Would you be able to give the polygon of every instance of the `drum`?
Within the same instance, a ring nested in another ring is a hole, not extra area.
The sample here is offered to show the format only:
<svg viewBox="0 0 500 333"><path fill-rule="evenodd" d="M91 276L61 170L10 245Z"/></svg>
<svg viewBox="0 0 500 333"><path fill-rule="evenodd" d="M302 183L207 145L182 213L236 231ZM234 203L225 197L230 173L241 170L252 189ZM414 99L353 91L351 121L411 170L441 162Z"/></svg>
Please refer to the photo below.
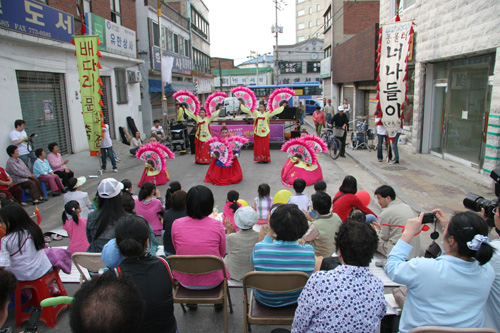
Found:
<svg viewBox="0 0 500 333"><path fill-rule="evenodd" d="M367 143L367 139L364 132L360 132L358 131L351 134L351 141L354 145L355 146L360 145L363 143Z"/></svg>
<svg viewBox="0 0 500 333"><path fill-rule="evenodd" d="M356 131L358 131L362 132L366 131L367 125L368 124L364 121L357 121L356 124Z"/></svg>
<svg viewBox="0 0 500 333"><path fill-rule="evenodd" d="M376 136L375 130L373 129L368 129L367 133L368 135L368 139L370 140L374 140Z"/></svg>

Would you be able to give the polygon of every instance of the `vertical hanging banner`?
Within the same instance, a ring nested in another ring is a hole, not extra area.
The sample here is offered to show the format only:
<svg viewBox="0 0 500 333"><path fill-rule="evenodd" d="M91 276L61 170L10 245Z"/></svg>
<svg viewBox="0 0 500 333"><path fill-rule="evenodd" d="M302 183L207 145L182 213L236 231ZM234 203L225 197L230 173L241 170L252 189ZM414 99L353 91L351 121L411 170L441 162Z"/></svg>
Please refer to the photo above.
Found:
<svg viewBox="0 0 500 333"><path fill-rule="evenodd" d="M409 49L413 35L413 22L396 22L396 23L384 25L379 30L379 39L377 63L378 81L377 87L378 93L377 97L378 103L377 108L381 108L383 112L382 122L387 131L389 138L394 138L401 126L402 110L404 102L407 100L406 94L407 90L406 78L407 80L407 65Z"/></svg>
<svg viewBox="0 0 500 333"><path fill-rule="evenodd" d="M104 127L103 118L102 107L104 107L101 97L103 94L101 87L103 84L99 74L99 68L103 69L99 62L98 57L103 57L98 49L100 42L97 36L88 36L82 35L80 36L75 36L72 42L76 48L77 63L79 75L82 110L90 153L91 156L97 156L100 150L102 139L102 127Z"/></svg>

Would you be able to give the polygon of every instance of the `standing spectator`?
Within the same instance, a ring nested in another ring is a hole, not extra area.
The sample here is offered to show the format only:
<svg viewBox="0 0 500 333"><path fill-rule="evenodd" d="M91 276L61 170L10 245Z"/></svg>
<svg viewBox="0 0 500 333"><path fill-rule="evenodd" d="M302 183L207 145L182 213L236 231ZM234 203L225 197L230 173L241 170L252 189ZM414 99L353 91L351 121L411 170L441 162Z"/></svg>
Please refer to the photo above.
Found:
<svg viewBox="0 0 500 333"><path fill-rule="evenodd" d="M63 224L62 228L67 231L70 240L69 244L67 248L71 253L80 252L86 252L89 246L89 244L86 235L87 218L80 217L82 210L78 201L72 200L65 204L64 209L62 216L62 220Z"/></svg>
<svg viewBox="0 0 500 333"><path fill-rule="evenodd" d="M41 181L49 184L53 197L59 196L61 192L66 194L66 192L60 178L56 175L50 167L49 163L46 159L46 154L42 148L39 148L34 152L38 159L34 162L33 171L34 175Z"/></svg>
<svg viewBox="0 0 500 333"><path fill-rule="evenodd" d="M310 245L301 245L298 241L306 232L308 228L308 223L304 214L294 205L287 204L279 207L275 210L271 216L268 232L263 241L256 244L252 254L252 261L256 271L301 271L311 275L315 267L315 261L314 248ZM285 293L276 294L255 289L254 293L255 299L261 304L271 307L280 307L295 304L300 294L301 290ZM272 236L276 237L275 241Z"/></svg>
<svg viewBox="0 0 500 333"><path fill-rule="evenodd" d="M375 221L377 217L375 213L370 209L356 196L357 190L357 181L355 177L348 175L344 179L341 185L332 202L332 212L337 213L343 222L347 220L349 214L352 210L356 208L360 210L364 213L369 215L367 220L370 224Z"/></svg>
<svg viewBox="0 0 500 333"><path fill-rule="evenodd" d="M172 226L175 220L182 218L186 216L186 192L180 189L174 192L171 197L169 201L170 208L165 211L163 218L163 233L162 235L165 254L170 255L175 255L176 253L175 249L172 243Z"/></svg>
<svg viewBox="0 0 500 333"><path fill-rule="evenodd" d="M381 320L385 316L387 305L384 295L384 286L381 280L370 272L368 267L377 248L377 236L374 230L366 223L351 222L343 223L335 237L335 242L338 255L342 264L333 270L315 272L308 281L299 298L291 332L377 332Z"/></svg>
<svg viewBox="0 0 500 333"><path fill-rule="evenodd" d="M383 125L382 121L382 117L383 113L381 109L378 109L375 116L375 125L376 123L378 141L377 144L377 157L379 162L383 162L383 144L385 139L385 144L387 151L387 160L388 162L392 160L392 152L389 146L387 134L387 131Z"/></svg>
<svg viewBox="0 0 500 333"><path fill-rule="evenodd" d="M177 102L176 103L177 113L177 117L176 119L178 123L180 123L185 122L184 113L185 115L184 107L181 103Z"/></svg>
<svg viewBox="0 0 500 333"><path fill-rule="evenodd" d="M81 191L82 187L86 181L86 177L82 176L77 178L72 178L68 180L68 192L64 196L64 202L65 204L73 200L77 201L79 203L81 210L80 216L83 218L88 218L89 213L92 206L92 202L90 200L87 192Z"/></svg>
<svg viewBox="0 0 500 333"><path fill-rule="evenodd" d="M136 136L132 138L130 142L130 153L135 156L136 151L143 145L139 131L136 131L135 135Z"/></svg>
<svg viewBox="0 0 500 333"><path fill-rule="evenodd" d="M322 192L318 192L312 195L312 199L313 209L320 214L314 220L310 219L311 224L307 232L302 239L314 247L316 256L320 256L326 258L331 257L335 251L335 236L337 232L342 224L342 221L337 214L330 212L331 204L331 197L326 193Z"/></svg>
<svg viewBox="0 0 500 333"><path fill-rule="evenodd" d="M298 106L297 109L297 117L300 122L300 125L303 125L304 123L305 110L305 106L303 105L301 101L300 101Z"/></svg>
<svg viewBox="0 0 500 333"><path fill-rule="evenodd" d="M90 244L87 252L98 253L102 252L103 246L110 240L115 237L115 225L117 220L126 214L123 209L120 195L123 188L123 184L112 178L107 178L102 180L98 186L98 205L99 209L90 213L87 220L87 238Z"/></svg>
<svg viewBox="0 0 500 333"><path fill-rule="evenodd" d="M350 113L349 113L351 108L350 107L350 103L349 105L347 99L344 99L343 102L342 106L343 106L344 113L345 113L349 121L350 117Z"/></svg>
<svg viewBox="0 0 500 333"><path fill-rule="evenodd" d="M401 135L404 122L404 114L405 113L401 112L400 123L400 127L398 130L396 135L393 139L392 144L392 148L394 156L394 158L395 159L391 160L390 164L399 164L399 158L398 143L400 135Z"/></svg>
<svg viewBox="0 0 500 333"><path fill-rule="evenodd" d="M46 200L42 196L43 190L39 181L35 175L31 173L28 168L20 158L19 160L19 154L18 149L15 145L11 145L7 147L7 154L11 157L7 160L6 167L6 171L12 178L13 183L25 189L29 189L34 205L42 203Z"/></svg>
<svg viewBox="0 0 500 333"><path fill-rule="evenodd" d="M32 136L28 137L25 128L25 121L21 119L17 119L14 124L16 129L11 131L9 136L11 140L13 145L17 147L19 152L19 158L25 163L26 167L30 167L30 148L28 144Z"/></svg>
<svg viewBox="0 0 500 333"><path fill-rule="evenodd" d="M214 198L210 189L202 185L198 185L191 188L188 192L186 198L186 217L175 220L172 226L172 241L177 255L214 255L222 258L226 253L226 238L223 224L208 216L213 212ZM192 275L174 272L174 276L183 287L190 289L211 289L219 285L224 280L223 272L219 271L206 274ZM227 277L230 278L229 273L226 268Z"/></svg>
<svg viewBox="0 0 500 333"><path fill-rule="evenodd" d="M161 235L163 228L160 217L163 217L164 212L162 203L160 199L161 197L160 192L152 182L147 181L143 183L139 192L138 197L135 201L135 207L137 215L144 217L146 221L150 224L154 231L155 235Z"/></svg>
<svg viewBox="0 0 500 333"><path fill-rule="evenodd" d="M12 180L12 178L8 175L4 169L0 167L0 193L2 193L6 196L6 200L12 200L12 198L15 198L17 202L23 206L28 205L22 201L22 189L19 185L15 185Z"/></svg>
<svg viewBox="0 0 500 333"><path fill-rule="evenodd" d="M326 122L325 114L324 113L319 106L317 106L315 112L314 112L312 117L315 125L317 135L320 136L321 136L321 132L323 124L327 123Z"/></svg>
<svg viewBox="0 0 500 333"><path fill-rule="evenodd" d="M68 180L74 177L74 173L68 168L67 168L66 164L70 162L67 160L63 161L61 154L59 152L59 148L57 142L53 142L48 145L48 150L51 152L47 155L47 159L51 168L54 172L54 173L60 177L64 186L68 186Z"/></svg>
<svg viewBox="0 0 500 333"><path fill-rule="evenodd" d="M251 207L256 210L258 217L257 225L253 227L255 231L259 232L262 226L268 224L268 219L269 213L273 204L273 198L270 197L270 186L265 183L258 185L258 197L254 198L254 203Z"/></svg>
<svg viewBox="0 0 500 333"><path fill-rule="evenodd" d="M407 221L415 217L415 213L410 206L405 203L396 200L396 194L393 188L387 185L382 185L375 190L375 194L377 198L378 203L383 210L379 218L381 223L375 222L373 224L376 229L379 236L379 242L377 250L383 255L388 256L392 249L401 237ZM420 234L411 239L412 250L410 254L409 258L414 258L420 256Z"/></svg>
<svg viewBox="0 0 500 333"><path fill-rule="evenodd" d="M331 103L331 99L328 99L328 104L325 104L324 107L324 111L326 115L327 123L330 123L335 111L333 106Z"/></svg>
<svg viewBox="0 0 500 333"><path fill-rule="evenodd" d="M101 167L101 171L105 171L106 169L106 159L109 155L112 165L113 171L115 172L119 171L117 169L115 155L114 150L113 152L112 142L109 131L109 125L107 124L106 123L102 129L103 135L103 139L102 141L100 150L101 154L101 161L102 163ZM103 121L105 121L105 119L103 116Z"/></svg>
<svg viewBox="0 0 500 333"><path fill-rule="evenodd" d="M239 232L233 232L235 231L230 223L225 222L228 234L226 237L227 243L227 254L224 260L233 280L237 281L241 281L246 273L253 271L253 266L251 256L256 243L258 242L259 234L251 228L258 222L257 213L249 206L238 208L234 215L234 220Z"/></svg>
<svg viewBox="0 0 500 333"><path fill-rule="evenodd" d="M157 119L156 118L153 122L154 125L153 126L151 129L151 136L156 138L158 141L162 143L166 141L166 138L165 133L163 128L160 124L160 121Z"/></svg>
<svg viewBox="0 0 500 333"><path fill-rule="evenodd" d="M338 137L341 142L340 152L340 156L342 157L346 157L345 154L345 150L346 140L348 128L348 119L344 112L343 106L339 106L338 109L338 113L333 116L330 122L331 127L344 129L344 134L342 137Z"/></svg>

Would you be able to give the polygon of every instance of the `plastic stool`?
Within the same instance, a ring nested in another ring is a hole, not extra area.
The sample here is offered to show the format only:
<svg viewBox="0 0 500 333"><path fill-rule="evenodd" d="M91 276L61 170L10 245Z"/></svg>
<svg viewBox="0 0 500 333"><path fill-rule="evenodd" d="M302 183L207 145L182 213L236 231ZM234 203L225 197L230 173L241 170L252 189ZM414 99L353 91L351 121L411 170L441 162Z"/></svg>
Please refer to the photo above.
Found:
<svg viewBox="0 0 500 333"><path fill-rule="evenodd" d="M53 296L49 291L49 286L54 280L57 285L61 296L67 296L64 286L56 269L37 280L31 281L19 281L15 293L15 302L16 324L17 328L21 327L23 321L29 320L32 312L24 312L29 306L40 307L40 301ZM65 304L61 304L56 306L48 307L43 308L40 320L44 322L48 328L54 328L57 324L57 316L63 308L70 305ZM32 293L31 299L24 304L21 305L21 293L23 289L30 289Z"/></svg>
<svg viewBox="0 0 500 333"><path fill-rule="evenodd" d="M40 182L42 189L43 192L42 195L45 199L48 195L48 193L53 192L49 189L48 191L46 185L44 182ZM22 189L22 201L25 202L29 199L31 198L31 194L23 188Z"/></svg>

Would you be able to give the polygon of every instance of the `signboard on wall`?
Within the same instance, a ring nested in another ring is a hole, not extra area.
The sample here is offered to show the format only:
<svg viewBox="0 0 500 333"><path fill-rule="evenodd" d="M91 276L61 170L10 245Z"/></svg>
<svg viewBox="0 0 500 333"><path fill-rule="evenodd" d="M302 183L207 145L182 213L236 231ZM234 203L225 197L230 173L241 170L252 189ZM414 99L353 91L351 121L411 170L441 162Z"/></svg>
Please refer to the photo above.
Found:
<svg viewBox="0 0 500 333"><path fill-rule="evenodd" d="M307 64L307 73L320 73L321 69L321 62L319 61L308 61Z"/></svg>
<svg viewBox="0 0 500 333"><path fill-rule="evenodd" d="M326 78L331 77L331 57L327 57L329 58L324 59L321 61L320 72L321 73L320 76L322 78Z"/></svg>
<svg viewBox="0 0 500 333"><path fill-rule="evenodd" d="M8 29L25 34L69 43L73 39L74 31L74 16L55 9L33 0L0 0L0 28Z"/></svg>
<svg viewBox="0 0 500 333"><path fill-rule="evenodd" d="M282 74L293 73L302 73L302 62L296 62L280 61L279 64L280 71Z"/></svg>
<svg viewBox="0 0 500 333"><path fill-rule="evenodd" d="M252 85L267 85L267 75L263 75L258 77L258 83L256 83L256 79L255 75L249 76L240 75L238 76L223 76L222 82L223 82L222 86L232 86L245 85L243 86ZM220 85L220 77L218 76L214 78L214 85L217 87L221 86Z"/></svg>
<svg viewBox="0 0 500 333"><path fill-rule="evenodd" d="M189 75L192 74L192 63L190 58L170 53L163 52L163 56L168 56L174 58L174 60L172 68L172 72L176 73L180 73ZM161 70L160 55L160 50L158 46L152 46L152 58L153 68L156 70Z"/></svg>
<svg viewBox="0 0 500 333"><path fill-rule="evenodd" d="M101 41L99 46L99 50L122 55L127 56L132 58L136 58L136 32L130 29L124 27L113 22L91 13L86 13L85 15L88 27L87 34L90 35L97 35Z"/></svg>

